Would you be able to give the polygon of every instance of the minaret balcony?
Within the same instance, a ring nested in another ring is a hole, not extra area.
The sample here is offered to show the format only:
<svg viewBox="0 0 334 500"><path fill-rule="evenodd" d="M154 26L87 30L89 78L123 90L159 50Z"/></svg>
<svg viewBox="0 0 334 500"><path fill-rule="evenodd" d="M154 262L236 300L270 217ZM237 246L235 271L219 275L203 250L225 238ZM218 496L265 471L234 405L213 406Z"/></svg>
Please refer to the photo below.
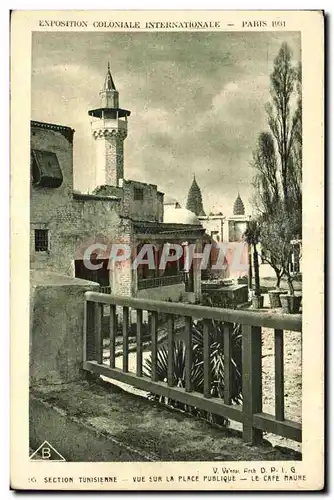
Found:
<svg viewBox="0 0 334 500"><path fill-rule="evenodd" d="M99 119L91 122L92 132L97 132L101 130L108 130L113 131L113 130L125 133L127 132L127 122L126 120L118 119Z"/></svg>

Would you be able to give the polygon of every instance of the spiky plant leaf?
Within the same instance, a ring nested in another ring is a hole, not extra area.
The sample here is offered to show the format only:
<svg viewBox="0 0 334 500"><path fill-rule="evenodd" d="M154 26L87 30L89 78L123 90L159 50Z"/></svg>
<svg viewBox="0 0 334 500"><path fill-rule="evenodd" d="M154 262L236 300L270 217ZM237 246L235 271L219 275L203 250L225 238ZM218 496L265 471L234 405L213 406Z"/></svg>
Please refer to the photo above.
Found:
<svg viewBox="0 0 334 500"><path fill-rule="evenodd" d="M211 386L210 393L212 397L222 398L224 395L224 366L225 361L224 352L224 346L223 325L212 320L210 323L209 334L209 351L210 373ZM193 390L203 394L204 386L204 325L202 321L197 321L192 328L192 358L191 377ZM240 325L234 324L231 337L232 349L232 357L231 361L232 369L232 401L239 403L242 399L242 369L241 342L242 338ZM175 385L179 387L185 387L185 347L183 342L178 340L174 344L173 356L174 362L174 375ZM177 408L181 408L185 410L215 422L226 423L226 419L212 415L208 412L204 412L194 408L189 408L181 403L170 399L152 395L153 398ZM167 382L168 372L168 350L165 345L161 345L158 350L157 357L157 365L156 369L158 380ZM152 360L150 356L144 363L144 374L150 377L152 370Z"/></svg>

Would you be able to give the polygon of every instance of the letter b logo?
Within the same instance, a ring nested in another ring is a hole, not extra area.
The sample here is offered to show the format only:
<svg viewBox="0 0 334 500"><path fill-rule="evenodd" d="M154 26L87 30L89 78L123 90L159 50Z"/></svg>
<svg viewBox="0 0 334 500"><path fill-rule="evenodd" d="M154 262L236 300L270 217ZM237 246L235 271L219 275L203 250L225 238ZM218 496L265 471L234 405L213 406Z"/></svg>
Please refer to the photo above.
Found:
<svg viewBox="0 0 334 500"><path fill-rule="evenodd" d="M42 458L45 459L50 459L51 457L51 452L50 448L46 447L43 447L41 451L42 451Z"/></svg>
<svg viewBox="0 0 334 500"><path fill-rule="evenodd" d="M30 460L40 460L61 461L65 461L65 459L49 442L45 440L30 456Z"/></svg>

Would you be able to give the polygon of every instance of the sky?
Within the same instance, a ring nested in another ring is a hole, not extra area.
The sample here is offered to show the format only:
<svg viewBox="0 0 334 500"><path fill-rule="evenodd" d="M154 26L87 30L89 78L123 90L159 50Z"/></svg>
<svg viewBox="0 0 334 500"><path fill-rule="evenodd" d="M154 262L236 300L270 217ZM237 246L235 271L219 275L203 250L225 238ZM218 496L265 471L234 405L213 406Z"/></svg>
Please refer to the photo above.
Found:
<svg viewBox="0 0 334 500"><path fill-rule="evenodd" d="M74 188L83 192L93 191L94 185L95 159L94 141L91 134L88 110L100 107L99 92L103 85L109 60L113 79L120 96L120 107L131 110L125 144L124 177L158 185L159 190L177 199L182 206L186 206L187 194L194 175L201 189L205 211L231 214L234 201L239 191L248 213L252 211L251 205L253 169L250 164L258 135L268 129L265 108L266 102L270 99L269 86L273 62L283 41L289 43L295 63L300 60L300 34L287 32L237 33L169 32L129 33L35 32L32 41L32 76L31 119L65 125L75 129L74 142Z"/></svg>

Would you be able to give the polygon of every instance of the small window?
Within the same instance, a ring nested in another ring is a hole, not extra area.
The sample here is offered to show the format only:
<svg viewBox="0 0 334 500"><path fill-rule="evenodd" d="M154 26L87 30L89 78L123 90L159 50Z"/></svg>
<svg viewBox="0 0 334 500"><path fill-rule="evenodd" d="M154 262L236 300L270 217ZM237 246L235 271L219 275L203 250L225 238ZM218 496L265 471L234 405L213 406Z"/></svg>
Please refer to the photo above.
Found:
<svg viewBox="0 0 334 500"><path fill-rule="evenodd" d="M137 201L142 201L144 199L144 195L143 190L142 188L136 188L135 186L134 191L134 200Z"/></svg>
<svg viewBox="0 0 334 500"><path fill-rule="evenodd" d="M31 159L32 181L34 185L44 187L56 188L60 187L63 181L63 177L61 169L58 160L57 156L54 152L39 150L31 150Z"/></svg>
<svg viewBox="0 0 334 500"><path fill-rule="evenodd" d="M46 229L35 229L35 251L38 252L43 252L48 251L49 247L49 237L48 230Z"/></svg>

